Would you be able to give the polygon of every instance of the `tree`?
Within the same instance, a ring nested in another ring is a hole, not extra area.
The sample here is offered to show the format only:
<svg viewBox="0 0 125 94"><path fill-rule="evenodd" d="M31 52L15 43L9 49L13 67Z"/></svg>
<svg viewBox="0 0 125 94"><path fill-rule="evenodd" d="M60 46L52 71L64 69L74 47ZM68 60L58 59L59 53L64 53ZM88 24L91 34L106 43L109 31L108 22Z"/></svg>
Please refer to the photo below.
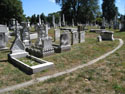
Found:
<svg viewBox="0 0 125 94"><path fill-rule="evenodd" d="M114 17L118 14L118 10L116 6L115 5L115 0L103 0L102 8L103 16L104 18L105 16L105 19L109 22L114 19Z"/></svg>
<svg viewBox="0 0 125 94"><path fill-rule="evenodd" d="M37 22L37 18L35 14L31 16L31 24L36 24Z"/></svg>
<svg viewBox="0 0 125 94"><path fill-rule="evenodd" d="M0 24L8 24L10 19L13 18L14 18L20 22L24 19L23 10L22 6L22 2L19 0L0 0Z"/></svg>
<svg viewBox="0 0 125 94"><path fill-rule="evenodd" d="M73 18L75 22L75 24L80 23L86 23L87 21L91 22L94 18L95 19L96 16L98 11L99 11L98 0L56 0L56 3L60 5L62 8L62 14L65 14L66 20L66 22L67 20L70 24L72 21Z"/></svg>

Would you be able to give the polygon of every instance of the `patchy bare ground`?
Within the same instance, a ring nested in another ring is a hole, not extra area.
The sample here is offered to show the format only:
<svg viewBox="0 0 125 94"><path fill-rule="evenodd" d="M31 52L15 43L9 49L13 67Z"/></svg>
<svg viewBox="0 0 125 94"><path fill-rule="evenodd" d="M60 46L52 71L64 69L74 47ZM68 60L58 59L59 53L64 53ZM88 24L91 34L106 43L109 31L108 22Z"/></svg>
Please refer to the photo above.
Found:
<svg viewBox="0 0 125 94"><path fill-rule="evenodd" d="M42 83L18 90L11 92L8 93L13 94L35 94L37 91L37 94L125 94L125 44L124 45L124 46L116 52L107 58L98 62L97 63L93 65L77 71L73 73L62 76L48 80ZM115 37L119 37L123 39L125 43L125 40L125 32L121 33L117 33L116 32Z"/></svg>

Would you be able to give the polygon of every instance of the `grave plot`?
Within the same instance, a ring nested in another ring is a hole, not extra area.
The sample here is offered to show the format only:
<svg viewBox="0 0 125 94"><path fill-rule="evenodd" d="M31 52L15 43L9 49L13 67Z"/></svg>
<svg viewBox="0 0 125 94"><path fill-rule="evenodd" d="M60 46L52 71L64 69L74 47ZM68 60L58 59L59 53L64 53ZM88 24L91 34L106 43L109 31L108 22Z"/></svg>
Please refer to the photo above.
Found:
<svg viewBox="0 0 125 94"><path fill-rule="evenodd" d="M54 49L52 45L52 38L48 36L48 26L43 23L42 24L40 20L39 22L39 26L38 24L36 28L38 32L38 38L36 42L35 41L35 45L33 45L25 50L28 52L30 52L28 53L37 57L43 57L48 56L54 53Z"/></svg>
<svg viewBox="0 0 125 94"><path fill-rule="evenodd" d="M100 32L100 34L97 38L99 42L106 40L113 41L114 41L113 33L114 35L114 33L110 31L102 30L104 31Z"/></svg>
<svg viewBox="0 0 125 94"><path fill-rule="evenodd" d="M25 53L25 48L22 42L19 38L15 38L17 39L15 40L13 46L12 44L11 51L12 51L11 54L8 55L8 60L15 65L25 72L29 74L31 74L42 71L43 70L53 67L54 64L51 62L46 61L30 55L26 52Z"/></svg>

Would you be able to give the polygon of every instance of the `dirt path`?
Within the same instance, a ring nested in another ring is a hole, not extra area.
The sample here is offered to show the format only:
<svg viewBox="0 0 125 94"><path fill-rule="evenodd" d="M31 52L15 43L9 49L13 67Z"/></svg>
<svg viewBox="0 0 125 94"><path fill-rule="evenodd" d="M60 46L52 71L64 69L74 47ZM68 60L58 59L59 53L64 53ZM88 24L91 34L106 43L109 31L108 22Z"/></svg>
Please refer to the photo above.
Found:
<svg viewBox="0 0 125 94"><path fill-rule="evenodd" d="M54 78L65 74L70 73L77 70L85 67L93 64L100 60L104 59L105 58L113 53L122 47L124 43L122 39L118 39L119 41L119 45L113 50L103 55L98 58L95 59L91 61L86 64L83 64L70 69L68 69L62 72L56 73L51 75L45 76L31 80L20 84L15 85L0 89L0 93L4 93L10 91L11 91L25 87L27 87L34 84L41 82L42 82L51 78Z"/></svg>

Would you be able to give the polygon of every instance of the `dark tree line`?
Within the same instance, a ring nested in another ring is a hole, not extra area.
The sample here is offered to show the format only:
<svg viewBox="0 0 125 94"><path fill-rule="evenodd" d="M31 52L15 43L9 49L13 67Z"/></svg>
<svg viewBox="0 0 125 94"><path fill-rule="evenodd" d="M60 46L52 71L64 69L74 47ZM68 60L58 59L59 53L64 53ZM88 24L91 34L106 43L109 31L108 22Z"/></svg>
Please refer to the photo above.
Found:
<svg viewBox="0 0 125 94"><path fill-rule="evenodd" d="M24 18L23 12L22 3L20 0L0 0L0 24L8 24L11 18L14 18L20 22L23 20L24 20L25 16Z"/></svg>
<svg viewBox="0 0 125 94"><path fill-rule="evenodd" d="M102 9L102 13L100 12L99 3L98 5L98 0L55 0L57 4L59 4L61 6L61 10L60 12L52 13L48 14L48 16L46 16L42 13L43 14L37 15L35 15L35 14L30 17L25 17L25 15L23 13L22 3L21 0L0 0L0 24L8 24L11 18L14 18L20 22L25 20L28 19L30 20L31 24L35 24L39 22L39 15L40 17L42 21L43 19L45 23L49 23L52 24L52 15L55 15L56 23L60 22L59 21L59 16L63 17L62 16L64 13L67 24L72 24L72 19L74 19L75 23L75 24L80 23L85 23L89 22L90 23L95 22L100 23L102 17L106 17L104 18L109 22L114 19L115 16L119 14L118 12L118 8L115 5L115 0L103 0Z"/></svg>

